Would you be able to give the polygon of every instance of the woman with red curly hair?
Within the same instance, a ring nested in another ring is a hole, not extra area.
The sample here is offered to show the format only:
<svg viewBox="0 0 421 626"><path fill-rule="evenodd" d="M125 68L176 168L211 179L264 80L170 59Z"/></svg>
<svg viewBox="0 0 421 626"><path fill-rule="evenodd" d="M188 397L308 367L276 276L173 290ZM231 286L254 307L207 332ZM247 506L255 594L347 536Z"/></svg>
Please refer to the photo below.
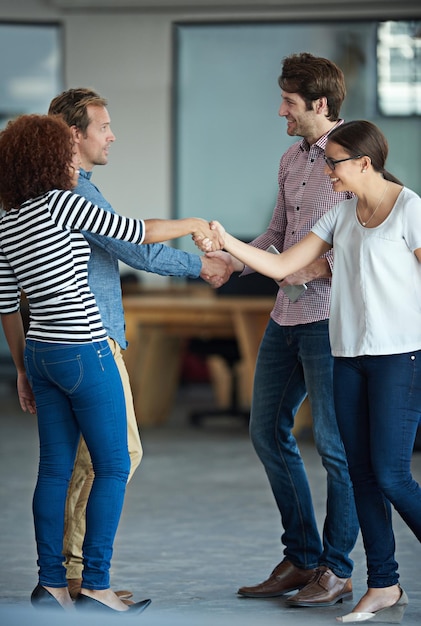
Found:
<svg viewBox="0 0 421 626"><path fill-rule="evenodd" d="M0 202L5 212L0 222L0 312L5 333L17 370L18 393L22 409L37 415L40 444L39 472L33 499L33 509L38 556L39 581L31 596L32 605L41 608L74 608L68 591L62 551L66 494L80 435L85 439L93 462L95 477L87 508L82 593L75 602L80 609L109 611L131 614L142 611L151 601L146 600L127 606L111 591L109 575L113 544L122 508L130 464L127 446L127 428L123 388L94 297L88 286L87 271L90 249L81 231L87 231L135 243L151 243L185 235L208 236L211 232L206 221L195 218L180 220L135 220L105 211L71 191L77 181L71 133L66 123L58 116L24 115L11 122L0 134ZM30 322L25 342L20 313L21 290L29 302Z"/></svg>

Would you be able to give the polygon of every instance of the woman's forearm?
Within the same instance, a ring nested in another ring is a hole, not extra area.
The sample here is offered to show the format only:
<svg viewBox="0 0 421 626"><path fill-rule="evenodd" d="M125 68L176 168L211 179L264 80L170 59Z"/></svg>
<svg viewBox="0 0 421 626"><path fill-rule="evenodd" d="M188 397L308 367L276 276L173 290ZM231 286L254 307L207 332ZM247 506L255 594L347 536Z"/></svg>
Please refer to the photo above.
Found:
<svg viewBox="0 0 421 626"><path fill-rule="evenodd" d="M228 233L225 233L224 240L224 249L245 264L260 273L278 281L308 265L317 259L328 250L331 246L322 240L313 233L310 233L299 242L281 254L275 255L240 241Z"/></svg>
<svg viewBox="0 0 421 626"><path fill-rule="evenodd" d="M25 337L22 319L20 311L17 312L1 316L3 329L9 348L10 352L18 373L25 373L24 360Z"/></svg>
<svg viewBox="0 0 421 626"><path fill-rule="evenodd" d="M143 242L146 244L167 241L188 235L192 235L195 239L209 239L212 243L212 249L216 250L220 248L219 235L216 230L211 230L209 223L203 219L195 217L172 220L158 219L150 219L144 220L145 226L145 236Z"/></svg>
<svg viewBox="0 0 421 626"><path fill-rule="evenodd" d="M25 336L21 315L19 311L14 313L1 316L5 336L14 362L17 370L17 388L20 405L23 411L36 415L36 404L33 392L27 378L24 363L24 358Z"/></svg>

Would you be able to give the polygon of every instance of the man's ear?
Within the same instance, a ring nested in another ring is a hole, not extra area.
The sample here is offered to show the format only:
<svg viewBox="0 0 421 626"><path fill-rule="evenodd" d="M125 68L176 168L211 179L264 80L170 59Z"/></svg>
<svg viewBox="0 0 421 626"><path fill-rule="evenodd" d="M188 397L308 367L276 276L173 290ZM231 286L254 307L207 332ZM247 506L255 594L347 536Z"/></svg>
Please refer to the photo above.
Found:
<svg viewBox="0 0 421 626"><path fill-rule="evenodd" d="M315 112L319 114L325 112L328 108L327 98L325 97L321 97L314 101L314 108Z"/></svg>
<svg viewBox="0 0 421 626"><path fill-rule="evenodd" d="M81 132L80 131L77 126L74 125L70 127L74 143L80 143Z"/></svg>

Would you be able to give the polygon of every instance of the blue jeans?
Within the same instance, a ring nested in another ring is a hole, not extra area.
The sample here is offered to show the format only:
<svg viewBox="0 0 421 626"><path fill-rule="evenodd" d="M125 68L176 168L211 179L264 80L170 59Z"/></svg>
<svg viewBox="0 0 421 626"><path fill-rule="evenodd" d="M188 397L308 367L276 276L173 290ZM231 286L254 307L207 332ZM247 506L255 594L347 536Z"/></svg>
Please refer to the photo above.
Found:
<svg viewBox="0 0 421 626"><path fill-rule="evenodd" d="M288 327L280 326L270 319L261 344L256 365L250 427L251 438L256 451L265 468L280 513L284 531L282 538L285 558L299 568L308 569L323 565L328 566L340 578L350 578L354 562L348 557L355 544L359 530L352 488L343 445L340 437L333 405L333 387L332 382L333 362L328 334L328 322L324 321ZM317 527L309 484L303 461L292 431L295 414L308 393L312 413L315 444L327 474L327 512L324 524L322 541Z"/></svg>
<svg viewBox="0 0 421 626"><path fill-rule="evenodd" d="M74 345L47 343L28 340L25 351L25 366L36 399L40 445L39 473L33 499L33 509L38 556L39 584L58 588L67 586L66 571L63 565L63 543L65 504L68 487L81 432L86 442L93 462L95 476L86 511L86 532L83 548L84 558L83 587L91 589L109 589L109 572L113 544L121 513L130 464L127 446L127 427L124 396L121 380L108 341Z"/></svg>
<svg viewBox="0 0 421 626"><path fill-rule="evenodd" d="M411 458L421 410L421 350L413 353L381 356L367 356L352 358L335 358L334 371L334 395L338 422L348 458L349 468L354 487L356 504L367 558L368 586L380 588L395 585L398 581L397 564L394 557L395 547L390 502L416 536L421 542L421 488L411 475Z"/></svg>

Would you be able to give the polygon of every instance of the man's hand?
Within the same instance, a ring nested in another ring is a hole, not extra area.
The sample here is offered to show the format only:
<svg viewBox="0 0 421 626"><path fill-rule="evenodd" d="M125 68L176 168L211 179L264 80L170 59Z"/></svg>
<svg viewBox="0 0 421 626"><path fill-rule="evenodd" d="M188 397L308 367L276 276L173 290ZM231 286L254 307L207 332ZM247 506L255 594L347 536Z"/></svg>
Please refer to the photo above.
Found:
<svg viewBox="0 0 421 626"><path fill-rule="evenodd" d="M280 282L281 286L292 285L297 285L307 283L319 278L331 278L331 272L329 264L325 258L322 258L315 261L306 267L293 274L287 276Z"/></svg>
<svg viewBox="0 0 421 626"><path fill-rule="evenodd" d="M214 288L219 288L228 281L234 270L233 260L230 254L222 251L218 251L214 252L211 252L202 257L202 270L200 274L200 277L207 282Z"/></svg>

